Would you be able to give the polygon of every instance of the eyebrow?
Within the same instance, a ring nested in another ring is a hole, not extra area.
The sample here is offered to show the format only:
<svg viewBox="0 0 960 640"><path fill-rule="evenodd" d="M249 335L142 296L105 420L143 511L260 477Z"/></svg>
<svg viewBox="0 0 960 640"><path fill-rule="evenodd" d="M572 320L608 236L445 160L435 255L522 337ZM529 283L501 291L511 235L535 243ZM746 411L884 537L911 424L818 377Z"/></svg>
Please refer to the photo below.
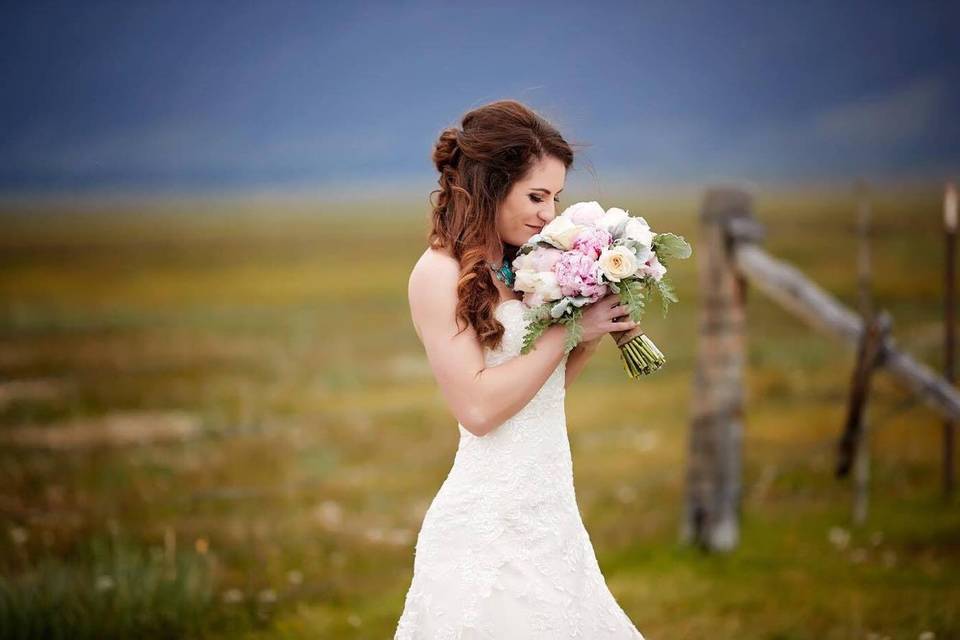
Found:
<svg viewBox="0 0 960 640"><path fill-rule="evenodd" d="M550 196L551 192L551 191L547 189L543 188L532 188L533 191L540 191ZM557 192L558 194L563 191L563 187Z"/></svg>

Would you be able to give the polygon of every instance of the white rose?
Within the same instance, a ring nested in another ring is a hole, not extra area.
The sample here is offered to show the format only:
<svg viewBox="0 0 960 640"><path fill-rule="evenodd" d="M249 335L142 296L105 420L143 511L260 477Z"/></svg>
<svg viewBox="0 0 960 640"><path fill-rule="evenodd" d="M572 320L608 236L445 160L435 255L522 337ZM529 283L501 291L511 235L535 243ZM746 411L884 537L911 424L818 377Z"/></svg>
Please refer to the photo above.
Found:
<svg viewBox="0 0 960 640"><path fill-rule="evenodd" d="M627 221L624 228L624 237L636 240L648 247L652 246L652 242L654 234L645 220L641 217L630 217Z"/></svg>
<svg viewBox="0 0 960 640"><path fill-rule="evenodd" d="M614 207L606 211L606 213L597 220L596 225L606 230L615 238L619 238L622 231L622 227L630 217L628 213L622 209Z"/></svg>
<svg viewBox="0 0 960 640"><path fill-rule="evenodd" d="M628 247L622 246L617 246L603 250L597 261L600 269L608 280L617 282L634 274L638 268L638 264L635 255Z"/></svg>
<svg viewBox="0 0 960 640"><path fill-rule="evenodd" d="M539 235L543 236L546 240L558 248L564 250L568 250L572 248L574 241L582 228L571 221L569 217L561 216L557 216L541 230Z"/></svg>

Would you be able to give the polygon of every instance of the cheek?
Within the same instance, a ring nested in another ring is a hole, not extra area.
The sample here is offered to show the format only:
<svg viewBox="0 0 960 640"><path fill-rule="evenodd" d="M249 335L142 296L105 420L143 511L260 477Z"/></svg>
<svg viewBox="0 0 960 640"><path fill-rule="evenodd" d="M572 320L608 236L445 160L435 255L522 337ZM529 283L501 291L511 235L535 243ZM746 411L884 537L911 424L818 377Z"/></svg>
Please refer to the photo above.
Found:
<svg viewBox="0 0 960 640"><path fill-rule="evenodd" d="M508 210L510 223L518 227L523 227L526 220L537 213L537 204L527 198L523 198L512 202Z"/></svg>

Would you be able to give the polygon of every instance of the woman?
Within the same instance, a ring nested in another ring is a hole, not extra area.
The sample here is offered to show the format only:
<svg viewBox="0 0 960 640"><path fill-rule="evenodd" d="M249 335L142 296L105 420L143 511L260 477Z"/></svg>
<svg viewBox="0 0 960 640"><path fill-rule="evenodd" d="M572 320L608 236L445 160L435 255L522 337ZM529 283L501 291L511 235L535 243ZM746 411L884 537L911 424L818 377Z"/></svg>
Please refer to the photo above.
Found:
<svg viewBox="0 0 960 640"><path fill-rule="evenodd" d="M493 102L464 115L460 128L449 128L440 135L432 155L440 176L428 247L411 271L408 292L413 323L443 395L458 422L460 440L453 466L427 511L416 542L413 576L394 640L484 638L502 640L544 638L643 639L606 586L576 501L564 409L565 391L608 332L633 328L633 321L615 321L629 311L611 294L583 312L581 344L564 355L565 326L553 325L538 340L534 350L519 356L525 326L522 301L514 294L509 263L524 242L557 215L557 204L574 152L554 127L517 101Z"/></svg>

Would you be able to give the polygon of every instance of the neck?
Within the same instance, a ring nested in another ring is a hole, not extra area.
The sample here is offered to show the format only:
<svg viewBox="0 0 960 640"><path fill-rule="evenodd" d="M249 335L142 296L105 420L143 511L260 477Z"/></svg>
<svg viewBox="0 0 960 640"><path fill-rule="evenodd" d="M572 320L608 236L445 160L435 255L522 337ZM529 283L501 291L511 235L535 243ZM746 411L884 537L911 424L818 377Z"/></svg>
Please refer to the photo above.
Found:
<svg viewBox="0 0 960 640"><path fill-rule="evenodd" d="M510 261L515 257L517 248L507 244L503 244L499 253L488 259L489 263L496 266L502 266L505 260Z"/></svg>

